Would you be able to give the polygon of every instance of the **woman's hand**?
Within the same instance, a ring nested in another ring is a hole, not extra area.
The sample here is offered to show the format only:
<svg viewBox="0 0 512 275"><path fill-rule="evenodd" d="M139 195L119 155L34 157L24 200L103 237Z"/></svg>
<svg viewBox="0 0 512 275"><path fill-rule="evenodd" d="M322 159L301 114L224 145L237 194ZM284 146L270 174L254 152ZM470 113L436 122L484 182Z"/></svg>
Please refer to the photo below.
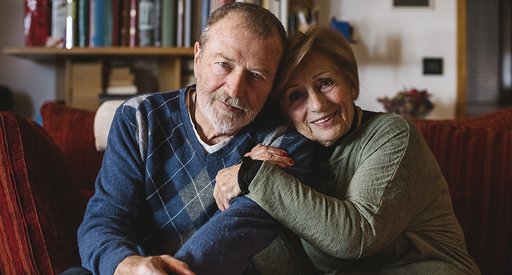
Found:
<svg viewBox="0 0 512 275"><path fill-rule="evenodd" d="M240 164L222 169L217 173L213 196L219 209L222 211L226 210L229 206L230 200L235 197L240 195L242 193L238 183L238 175L240 168ZM294 161L289 158L286 152L276 147L266 146L259 144L253 148L250 152L244 155L256 160L268 161L282 168L288 168L294 165Z"/></svg>
<svg viewBox="0 0 512 275"><path fill-rule="evenodd" d="M279 148L275 147L258 144L249 152L244 155L248 156L255 160L267 161L282 168L289 168L293 166L294 162L290 157L289 159L287 152Z"/></svg>
<svg viewBox="0 0 512 275"><path fill-rule="evenodd" d="M217 173L213 196L214 196L218 208L222 211L226 210L229 206L229 203L231 199L241 194L238 182L238 173L240 168L240 164L233 166L222 169Z"/></svg>

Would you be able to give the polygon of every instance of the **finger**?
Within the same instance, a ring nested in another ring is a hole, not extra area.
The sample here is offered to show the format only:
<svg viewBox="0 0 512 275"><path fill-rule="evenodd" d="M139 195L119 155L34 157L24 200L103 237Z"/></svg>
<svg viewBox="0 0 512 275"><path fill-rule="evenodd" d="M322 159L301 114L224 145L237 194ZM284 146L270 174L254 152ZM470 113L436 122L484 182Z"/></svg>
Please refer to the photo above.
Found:
<svg viewBox="0 0 512 275"><path fill-rule="evenodd" d="M220 209L218 210L224 211L225 209L224 205L222 203L222 199L221 201L220 194L222 193L218 192L215 192L215 189L214 191L214 198L218 208Z"/></svg>
<svg viewBox="0 0 512 275"><path fill-rule="evenodd" d="M289 168L293 166L294 162L291 158L285 156L281 156L273 154L267 152L263 154L257 155L253 157L252 158L256 160L267 161L276 165L283 168Z"/></svg>
<svg viewBox="0 0 512 275"><path fill-rule="evenodd" d="M195 275L195 274L189 267L186 263L175 258L169 255L162 255L161 257L162 259L165 263L165 271L169 272L173 272L179 275Z"/></svg>

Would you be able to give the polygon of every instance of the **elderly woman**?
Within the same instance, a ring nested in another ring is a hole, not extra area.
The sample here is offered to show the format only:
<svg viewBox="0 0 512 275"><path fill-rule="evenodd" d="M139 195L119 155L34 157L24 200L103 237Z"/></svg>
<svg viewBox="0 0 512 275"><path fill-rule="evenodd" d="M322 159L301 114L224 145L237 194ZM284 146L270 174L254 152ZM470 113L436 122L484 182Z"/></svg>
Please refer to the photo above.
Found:
<svg viewBox="0 0 512 275"><path fill-rule="evenodd" d="M435 159L419 132L412 123L395 114L370 112L362 110L353 103L359 93L357 64L350 46L338 32L327 27L318 27L291 38L289 51L273 98L284 115L301 134L318 143L312 173L304 184L276 166L288 166L290 162L285 153L277 148L262 146L254 148L242 164L219 171L214 195L220 208L226 210L232 197L241 193L252 199L278 221L300 237L302 246L315 268L323 272L399 274L479 274L478 268L467 251L462 230L453 212L448 186Z"/></svg>

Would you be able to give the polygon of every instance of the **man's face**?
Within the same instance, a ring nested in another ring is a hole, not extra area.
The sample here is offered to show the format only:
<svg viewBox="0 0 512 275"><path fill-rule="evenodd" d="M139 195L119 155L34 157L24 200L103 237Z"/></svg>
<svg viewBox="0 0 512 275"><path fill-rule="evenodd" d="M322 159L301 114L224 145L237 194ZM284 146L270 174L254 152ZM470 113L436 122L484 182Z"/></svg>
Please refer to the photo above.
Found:
<svg viewBox="0 0 512 275"><path fill-rule="evenodd" d="M240 15L230 14L210 28L207 42L200 49L198 44L195 45L194 71L197 81L196 121L206 134L234 134L254 119L263 106L271 90L282 49L278 35L263 41L245 29L241 23L243 19Z"/></svg>

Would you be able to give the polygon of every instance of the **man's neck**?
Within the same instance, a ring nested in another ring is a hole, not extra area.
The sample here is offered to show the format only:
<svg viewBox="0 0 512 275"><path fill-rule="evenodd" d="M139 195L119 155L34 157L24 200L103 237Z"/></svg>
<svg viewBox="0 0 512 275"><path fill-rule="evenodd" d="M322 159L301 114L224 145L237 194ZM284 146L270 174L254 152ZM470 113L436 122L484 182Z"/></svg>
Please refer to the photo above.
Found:
<svg viewBox="0 0 512 275"><path fill-rule="evenodd" d="M203 142L209 145L213 145L221 142L230 137L232 135L225 134L221 134L216 132L214 127L211 124L209 120L205 118L202 112L198 107L196 103L196 97L197 95L195 90L190 90L189 95L189 112L191 116L192 121L199 136Z"/></svg>

